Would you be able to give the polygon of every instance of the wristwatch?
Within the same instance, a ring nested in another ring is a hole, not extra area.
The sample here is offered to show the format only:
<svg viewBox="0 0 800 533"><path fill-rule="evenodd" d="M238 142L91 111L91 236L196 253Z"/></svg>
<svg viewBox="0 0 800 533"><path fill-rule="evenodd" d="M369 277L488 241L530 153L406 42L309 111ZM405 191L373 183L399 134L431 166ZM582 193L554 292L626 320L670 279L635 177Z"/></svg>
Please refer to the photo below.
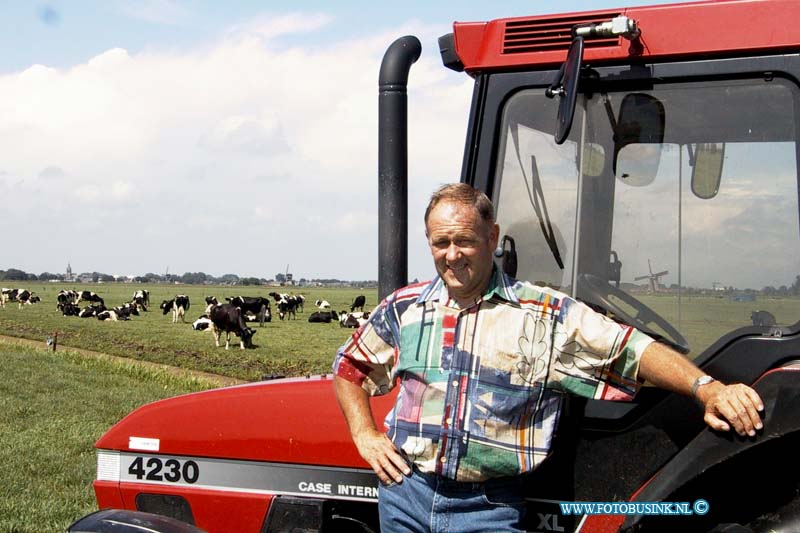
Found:
<svg viewBox="0 0 800 533"><path fill-rule="evenodd" d="M702 375L696 379L691 389L691 396L696 399L696 394L699 387L706 385L715 381L715 379L709 375Z"/></svg>

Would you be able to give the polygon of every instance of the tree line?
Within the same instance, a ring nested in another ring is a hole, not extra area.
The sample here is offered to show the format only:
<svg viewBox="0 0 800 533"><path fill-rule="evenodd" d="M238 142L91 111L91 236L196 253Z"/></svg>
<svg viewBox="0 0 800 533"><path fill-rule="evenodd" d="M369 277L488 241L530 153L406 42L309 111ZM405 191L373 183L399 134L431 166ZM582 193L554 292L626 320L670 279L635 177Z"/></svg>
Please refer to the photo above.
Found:
<svg viewBox="0 0 800 533"><path fill-rule="evenodd" d="M235 274L226 274L217 277L203 272L187 272L182 275L147 273L143 275L134 277L122 276L116 277L109 274L97 272L86 272L73 276L73 280L66 280L64 274L45 272L40 274L30 273L14 268L6 270L0 270L0 280L7 281L66 281L74 283L123 282L132 282L153 284L162 283L175 283L199 285L205 284L224 285L261 285L277 283L282 285L288 281L286 274L278 273L274 279L270 279L255 277L241 277ZM294 283L301 285L317 284L326 285L339 284L360 287L372 287L377 286L377 282L372 280L362 281L349 281L332 278L318 279L309 279L301 278Z"/></svg>

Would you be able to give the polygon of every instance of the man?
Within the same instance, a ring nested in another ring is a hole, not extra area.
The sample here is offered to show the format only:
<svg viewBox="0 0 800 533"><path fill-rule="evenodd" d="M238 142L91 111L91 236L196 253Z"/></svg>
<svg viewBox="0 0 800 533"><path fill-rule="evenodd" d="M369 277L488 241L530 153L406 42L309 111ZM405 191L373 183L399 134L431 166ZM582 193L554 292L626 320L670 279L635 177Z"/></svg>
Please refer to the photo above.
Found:
<svg viewBox="0 0 800 533"><path fill-rule="evenodd" d="M724 385L707 376L685 357L629 326L620 325L558 291L510 279L493 266L493 253L500 237L490 199L467 184L447 185L434 193L425 214L426 234L438 276L431 282L402 288L391 295L370 315L370 321L339 350L334 367L336 393L358 451L380 478L379 509L382 531L520 531L524 505L520 475L532 471L547 457L565 393L600 399L631 399L644 379L666 389L696 397L705 410L704 421L714 429L753 436L762 426L759 413L764 407L757 393L745 385ZM375 426L367 397L388 392L399 376L401 391L385 422L388 434Z"/></svg>

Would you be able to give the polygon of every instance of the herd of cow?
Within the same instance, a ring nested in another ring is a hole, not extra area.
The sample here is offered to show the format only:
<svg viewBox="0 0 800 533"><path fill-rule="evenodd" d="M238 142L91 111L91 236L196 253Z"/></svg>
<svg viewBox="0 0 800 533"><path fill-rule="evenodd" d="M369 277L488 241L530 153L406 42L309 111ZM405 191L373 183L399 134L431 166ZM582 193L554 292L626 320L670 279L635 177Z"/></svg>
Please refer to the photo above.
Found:
<svg viewBox="0 0 800 533"><path fill-rule="evenodd" d="M228 303L220 304L215 297L209 296L205 298L206 307L204 313L191 325L194 330L210 329L213 333L216 346L220 347L220 334L226 333L225 349L229 348L231 332L239 338L241 349L252 347L252 338L256 331L247 326L247 322L259 322L261 326L272 320L271 303L268 298L240 296L226 298ZM134 292L130 301L111 308L106 307L104 299L92 291L60 290L57 296L57 308L63 315L84 318L94 317L102 321L130 320L130 316L138 316L141 311L147 311L150 304L150 290L142 289ZM310 314L308 321L314 323L338 323L343 327L359 327L367 321L370 313L364 312L365 296L359 295L354 300L349 311L337 312L331 309L330 303L324 300L316 300L317 311ZM269 296L274 299L280 320L296 319L296 312L304 312L305 296L271 292ZM159 307L165 315L172 312L172 323L184 322L190 303L188 295L179 294L170 300L164 300ZM0 307L5 307L7 302L18 302L20 308L26 304L39 303L41 299L28 290L3 288ZM84 301L89 305L80 307Z"/></svg>
<svg viewBox="0 0 800 533"><path fill-rule="evenodd" d="M226 298L228 304L221 304L213 297L206 297L206 311L191 325L194 330L212 329L216 345L220 347L220 333L226 333L225 349L229 348L231 332L239 338L241 349L252 347L252 338L257 331L245 325L247 321L258 321L262 327L265 322L270 322L272 317L270 299L262 297L252 297L239 296ZM368 314L363 311L366 299L362 294L354 299L350 312L343 311L337 315L335 311L331 311L329 302L317 300L316 305L321 310L311 313L307 321L315 323L329 323L337 319L342 327L358 327L366 321ZM280 320L296 319L296 313L304 310L305 298L301 295L294 295L272 292L268 295L275 300ZM360 312L356 313L355 308L361 308Z"/></svg>

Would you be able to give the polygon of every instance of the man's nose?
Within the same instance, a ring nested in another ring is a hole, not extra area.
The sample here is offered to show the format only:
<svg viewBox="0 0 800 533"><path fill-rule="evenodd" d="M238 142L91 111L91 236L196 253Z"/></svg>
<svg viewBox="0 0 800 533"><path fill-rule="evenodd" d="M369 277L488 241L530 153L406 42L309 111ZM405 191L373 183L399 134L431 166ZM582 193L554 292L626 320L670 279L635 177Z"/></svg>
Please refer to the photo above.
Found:
<svg viewBox="0 0 800 533"><path fill-rule="evenodd" d="M461 251L459 247L454 243L450 243L447 249L446 254L446 259L451 262L459 259L461 255Z"/></svg>

